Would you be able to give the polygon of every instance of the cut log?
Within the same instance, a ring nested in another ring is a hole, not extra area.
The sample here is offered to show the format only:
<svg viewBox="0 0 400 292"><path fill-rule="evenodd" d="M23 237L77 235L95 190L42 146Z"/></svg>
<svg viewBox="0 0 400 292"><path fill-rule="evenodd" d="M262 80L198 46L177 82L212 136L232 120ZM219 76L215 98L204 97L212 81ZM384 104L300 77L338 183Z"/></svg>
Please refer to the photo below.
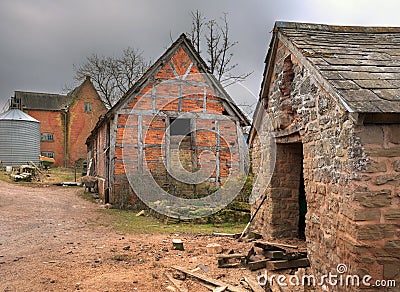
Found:
<svg viewBox="0 0 400 292"><path fill-rule="evenodd" d="M272 261L268 261L266 264L266 268L269 270L276 270L294 268L299 268L308 267L310 264L308 259L306 258L301 258L303 259L299 259L288 261L289 260Z"/></svg>
<svg viewBox="0 0 400 292"><path fill-rule="evenodd" d="M184 249L183 243L181 239L173 239L172 242L174 251L175 250L179 250L183 251Z"/></svg>
<svg viewBox="0 0 400 292"><path fill-rule="evenodd" d="M250 278L244 277L245 282L249 285L253 292L265 292L265 290L254 280Z"/></svg>
<svg viewBox="0 0 400 292"><path fill-rule="evenodd" d="M180 271L191 277L195 278L208 284L211 284L217 287L222 287L227 286L226 290L228 291L237 292L246 292L246 290L234 286L226 283L222 281L218 280L195 273L190 272L190 271L178 266L172 266L173 269Z"/></svg>
<svg viewBox="0 0 400 292"><path fill-rule="evenodd" d="M207 254L217 254L222 252L222 246L219 244L215 243L211 243L206 246L207 252Z"/></svg>

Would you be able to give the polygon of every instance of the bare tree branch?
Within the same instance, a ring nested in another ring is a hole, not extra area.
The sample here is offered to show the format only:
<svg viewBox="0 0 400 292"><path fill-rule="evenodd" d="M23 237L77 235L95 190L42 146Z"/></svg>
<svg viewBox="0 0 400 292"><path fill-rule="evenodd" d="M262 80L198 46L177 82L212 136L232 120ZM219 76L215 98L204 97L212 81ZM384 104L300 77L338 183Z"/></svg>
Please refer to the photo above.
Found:
<svg viewBox="0 0 400 292"><path fill-rule="evenodd" d="M146 71L150 64L143 59L142 54L139 50L128 47L127 49L123 50L122 55L117 58L100 56L93 54L91 56L87 57L84 63L78 66L74 65L75 79L80 81L87 76L90 76L93 83L100 96L108 107L112 107L129 89L142 75Z"/></svg>
<svg viewBox="0 0 400 292"><path fill-rule="evenodd" d="M234 74L237 68L238 64L232 61L234 55L231 49L238 44L238 41L230 41L229 28L229 24L227 16L227 13L224 13L219 22L214 19L207 20L202 13L197 10L195 12L191 12L192 22L191 32L188 33L195 48L200 55L203 44L205 45L206 60L209 67L210 73L214 74L217 79L226 87L240 81L244 81L252 72L248 73Z"/></svg>

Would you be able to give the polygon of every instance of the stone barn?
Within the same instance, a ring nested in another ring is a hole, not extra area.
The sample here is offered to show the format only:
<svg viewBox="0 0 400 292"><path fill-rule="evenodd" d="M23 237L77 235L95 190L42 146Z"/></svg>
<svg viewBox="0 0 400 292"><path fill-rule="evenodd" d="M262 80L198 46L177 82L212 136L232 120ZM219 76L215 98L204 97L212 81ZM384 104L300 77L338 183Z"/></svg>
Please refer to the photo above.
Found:
<svg viewBox="0 0 400 292"><path fill-rule="evenodd" d="M252 194L258 199L253 205L253 213L266 195L265 200L256 216L253 228L267 239L305 238L312 271L315 275L340 274L336 271L338 264L344 264L348 267L347 275L371 275L373 280L394 279L400 284L400 28L331 26L326 25L276 22L267 56L259 100L249 138L252 155L252 167L256 180ZM334 291L350 291L358 287L329 287ZM270 135L275 143L267 143L262 139Z"/></svg>
<svg viewBox="0 0 400 292"><path fill-rule="evenodd" d="M141 185L145 191L151 187L142 181L132 184L128 178L148 171L162 190L175 196L192 198L209 194L222 186L234 169L243 170L245 166L244 156L246 144L242 134L242 127L251 125L247 119L213 75L208 74L207 66L185 35L181 35L117 103L97 124L87 141L88 149L94 165L93 171L99 180L99 192L104 201L121 208L136 208L141 204L136 191L131 188ZM199 172L200 169L209 175L201 181L187 180L179 176L179 171L188 175Z"/></svg>

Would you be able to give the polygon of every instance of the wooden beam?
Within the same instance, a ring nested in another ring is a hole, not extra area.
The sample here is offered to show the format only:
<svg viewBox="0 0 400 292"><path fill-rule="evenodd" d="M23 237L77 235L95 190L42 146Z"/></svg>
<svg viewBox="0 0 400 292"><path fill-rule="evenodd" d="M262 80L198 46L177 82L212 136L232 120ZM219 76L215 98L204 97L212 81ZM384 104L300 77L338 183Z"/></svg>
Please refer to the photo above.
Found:
<svg viewBox="0 0 400 292"><path fill-rule="evenodd" d="M217 119L215 122L216 140L216 178L216 186L219 187L220 169L220 135L219 122Z"/></svg>
<svg viewBox="0 0 400 292"><path fill-rule="evenodd" d="M182 282L178 280L173 278L173 277L169 272L165 272L164 274L173 285L177 288L179 292L188 292L188 289L184 287L182 287L181 283Z"/></svg>
<svg viewBox="0 0 400 292"><path fill-rule="evenodd" d="M254 280L250 278L244 277L244 281L249 285L253 292L265 292L265 290Z"/></svg>
<svg viewBox="0 0 400 292"><path fill-rule="evenodd" d="M306 258L303 258L295 260L290 260L268 261L266 265L266 268L269 270L276 270L293 268L297 268L308 267L310 264L308 259Z"/></svg>
<svg viewBox="0 0 400 292"><path fill-rule="evenodd" d="M296 249L298 249L298 246L291 245L278 243L274 242L262 241L258 241L254 243L256 244L268 246L267 245L271 246L280 247L282 247Z"/></svg>
<svg viewBox="0 0 400 292"><path fill-rule="evenodd" d="M215 286L218 287L224 287L226 286L227 291L238 292L247 292L244 289L231 285L219 280L216 280L212 278L194 273L181 267L177 266L172 266L172 268L179 271L184 273L189 276L193 277L199 280Z"/></svg>

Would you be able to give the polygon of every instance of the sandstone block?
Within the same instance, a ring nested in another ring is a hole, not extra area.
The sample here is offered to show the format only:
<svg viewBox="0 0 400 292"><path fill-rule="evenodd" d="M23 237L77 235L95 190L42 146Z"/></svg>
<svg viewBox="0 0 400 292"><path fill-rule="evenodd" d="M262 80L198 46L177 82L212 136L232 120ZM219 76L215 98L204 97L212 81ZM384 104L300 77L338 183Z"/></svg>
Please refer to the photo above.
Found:
<svg viewBox="0 0 400 292"><path fill-rule="evenodd" d="M380 185L388 183L393 184L397 186L400 185L400 175L398 174L389 174L385 175L377 176L375 182L376 185Z"/></svg>
<svg viewBox="0 0 400 292"><path fill-rule="evenodd" d="M383 162L377 162L373 160L370 160L364 172L368 173L385 172L387 171L387 168L385 163Z"/></svg>
<svg viewBox="0 0 400 292"><path fill-rule="evenodd" d="M355 209L346 205L341 207L341 214L342 214L350 219L354 221L372 221L379 220L380 218L380 210L376 209Z"/></svg>
<svg viewBox="0 0 400 292"><path fill-rule="evenodd" d="M358 240L372 240L370 241L380 240L384 238L391 238L394 236L395 232L395 227L394 225L384 224L378 224L374 225L360 225L356 226L356 233L355 235Z"/></svg>
<svg viewBox="0 0 400 292"><path fill-rule="evenodd" d="M398 209L392 209L394 210L389 210L384 213L384 216L386 220L400 220L400 210Z"/></svg>
<svg viewBox="0 0 400 292"><path fill-rule="evenodd" d="M359 202L361 206L370 208L383 207L389 206L391 203L391 191L389 190L381 190L383 191L369 192L356 192L354 195L354 199Z"/></svg>
<svg viewBox="0 0 400 292"><path fill-rule="evenodd" d="M400 172L400 160L397 160L393 162L393 168L396 172Z"/></svg>

